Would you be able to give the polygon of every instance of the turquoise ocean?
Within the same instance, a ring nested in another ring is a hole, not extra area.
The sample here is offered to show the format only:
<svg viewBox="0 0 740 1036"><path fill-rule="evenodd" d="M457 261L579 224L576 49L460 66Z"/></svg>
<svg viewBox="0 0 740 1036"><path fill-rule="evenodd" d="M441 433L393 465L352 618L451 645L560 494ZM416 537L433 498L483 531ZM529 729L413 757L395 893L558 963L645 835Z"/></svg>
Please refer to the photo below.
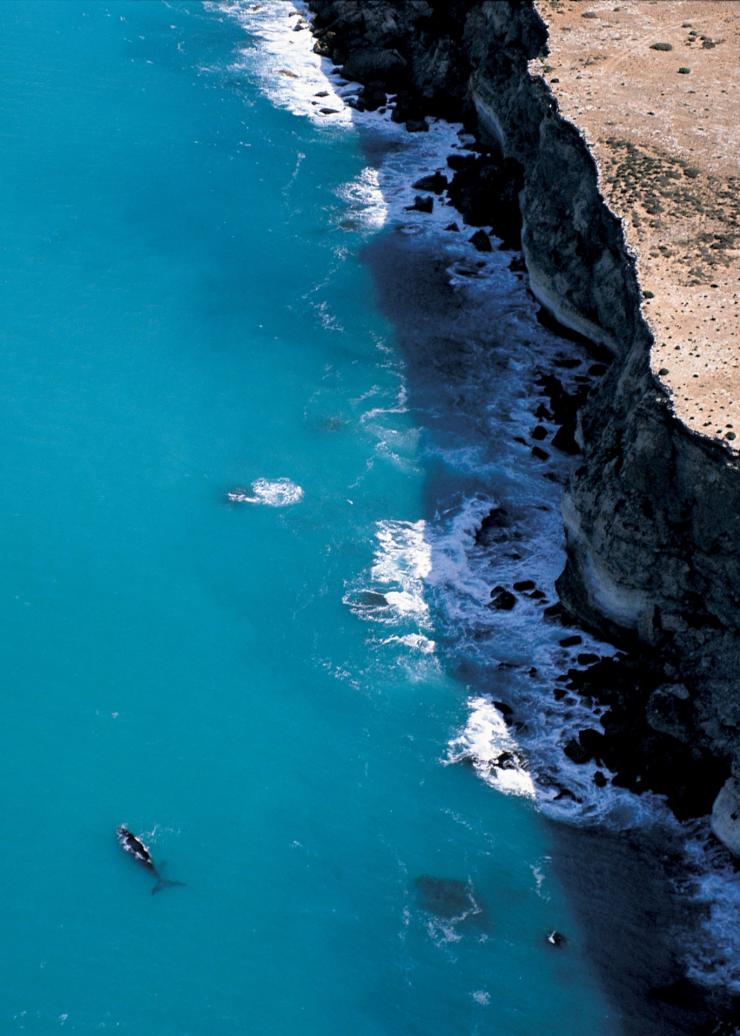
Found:
<svg viewBox="0 0 740 1036"><path fill-rule="evenodd" d="M278 54L268 21L286 9L155 2L4 1L0 7L1 248L0 271L0 623L3 645L3 882L5 893L0 1032L214 1036L244 1034L468 1034L601 1036L638 1031L629 975L619 997L594 959L594 926L631 923L632 894L604 892L595 923L576 894L590 852L603 861L614 847L565 837L546 778L547 722L531 699L520 746L492 700L522 699L531 666L560 671L562 630L542 623L534 600L501 617L483 606L495 581L533 576L549 595L562 560L557 500L567 461L536 462L513 434L527 414L530 359L573 348L539 326L524 282L497 252L481 268L461 244L441 259L433 224L397 215L411 199L405 167L432 171L447 127L416 143L349 123L346 109L311 118L320 84L287 104L297 73ZM186 884L151 896L152 879L115 844L120 822L141 835L165 874ZM498 504L515 516L515 531L488 545L475 538L482 519ZM545 940L553 928L568 935L561 950Z"/></svg>

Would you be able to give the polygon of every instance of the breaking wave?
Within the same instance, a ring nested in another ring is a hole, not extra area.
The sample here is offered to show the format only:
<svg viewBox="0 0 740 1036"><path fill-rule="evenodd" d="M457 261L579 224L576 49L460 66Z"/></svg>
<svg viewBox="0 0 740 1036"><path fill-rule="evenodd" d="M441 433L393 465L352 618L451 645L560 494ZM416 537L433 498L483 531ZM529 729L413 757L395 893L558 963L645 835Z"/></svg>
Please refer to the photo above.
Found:
<svg viewBox="0 0 740 1036"><path fill-rule="evenodd" d="M277 507L287 507L298 503L303 499L304 493L303 488L287 478L281 478L274 480L259 478L253 482L249 490L243 490L239 489L231 491L226 494L228 501L234 503L244 503Z"/></svg>

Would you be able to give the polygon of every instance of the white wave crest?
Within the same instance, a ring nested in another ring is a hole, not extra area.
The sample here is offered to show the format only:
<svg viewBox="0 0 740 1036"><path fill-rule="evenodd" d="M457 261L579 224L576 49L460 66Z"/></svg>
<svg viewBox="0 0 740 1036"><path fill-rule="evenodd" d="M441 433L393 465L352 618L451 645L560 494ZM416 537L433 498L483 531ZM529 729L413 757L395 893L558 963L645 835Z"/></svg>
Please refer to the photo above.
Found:
<svg viewBox="0 0 740 1036"><path fill-rule="evenodd" d="M234 503L246 503L278 507L283 507L297 504L303 499L304 493L303 488L287 478L281 478L274 480L259 478L253 482L249 491L235 490L227 493L227 499Z"/></svg>
<svg viewBox="0 0 740 1036"><path fill-rule="evenodd" d="M422 634L408 634L403 636L393 635L388 637L381 641L382 645L396 644L410 648L417 651L422 654L426 655L433 654L436 648L435 642Z"/></svg>
<svg viewBox="0 0 740 1036"><path fill-rule="evenodd" d="M471 763L478 774L486 783L500 791L535 799L534 784L521 759L516 743L510 734L502 715L489 698L482 696L469 699L470 716L462 732L449 743L445 765L467 761Z"/></svg>
<svg viewBox="0 0 740 1036"><path fill-rule="evenodd" d="M364 620L391 627L395 632L375 643L386 646L392 645L408 648L417 655L428 656L433 655L437 645L427 634L431 625L429 607L425 598L425 580L431 571L432 559L425 521L381 520L376 525L376 546L369 574L346 592L342 600L356 615Z"/></svg>

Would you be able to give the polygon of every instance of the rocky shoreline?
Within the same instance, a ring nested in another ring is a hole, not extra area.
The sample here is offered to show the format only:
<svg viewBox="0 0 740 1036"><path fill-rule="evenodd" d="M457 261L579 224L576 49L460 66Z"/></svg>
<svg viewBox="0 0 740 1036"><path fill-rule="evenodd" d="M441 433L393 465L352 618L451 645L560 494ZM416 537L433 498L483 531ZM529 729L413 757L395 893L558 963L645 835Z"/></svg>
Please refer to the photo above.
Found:
<svg viewBox="0 0 740 1036"><path fill-rule="evenodd" d="M491 234L522 250L533 294L544 307L543 316L589 341L595 353L590 375L577 392L568 394L553 374L543 381L549 419L561 427L549 445L581 457L563 498L568 562L557 586L565 609L586 627L608 636L627 650L618 663L608 661L563 675L563 685L609 706L602 731L585 732L569 749L570 759L601 759L625 787L664 793L679 819L706 814L713 806L713 830L734 853L740 853L740 800L731 772L740 777L736 675L740 668L740 604L733 589L740 585L740 549L731 524L740 509L740 470L724 445L695 435L677 419L650 369L651 333L641 314L642 293L621 224L599 193L597 166L578 128L563 118L543 78L529 74L529 61L547 52L547 28L533 3L406 0L360 5L349 0L310 0L317 51L362 85L355 105L374 111L392 98L392 117L412 132L425 132L429 115L463 122L476 139L475 156L450 156L447 171L417 182L416 208L429 211L437 194L445 190L468 224L479 228L472 241L481 250L491 249Z"/></svg>

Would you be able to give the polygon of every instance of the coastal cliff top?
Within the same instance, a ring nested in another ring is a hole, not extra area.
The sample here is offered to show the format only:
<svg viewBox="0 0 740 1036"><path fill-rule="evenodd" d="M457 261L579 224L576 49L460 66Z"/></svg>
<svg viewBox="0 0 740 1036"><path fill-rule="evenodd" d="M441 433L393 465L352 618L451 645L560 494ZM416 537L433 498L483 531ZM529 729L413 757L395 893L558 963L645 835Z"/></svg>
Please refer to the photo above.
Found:
<svg viewBox="0 0 740 1036"><path fill-rule="evenodd" d="M739 72L740 4L728 0L534 0L549 30L549 55L531 62L530 71L544 78L559 103L562 114L580 128L599 165L601 190L612 210L623 220L627 241L637 256L640 282L644 292L643 311L655 338L651 359L652 369L670 392L676 416L694 430L740 449L740 345L738 341L738 155L740 151Z"/></svg>

